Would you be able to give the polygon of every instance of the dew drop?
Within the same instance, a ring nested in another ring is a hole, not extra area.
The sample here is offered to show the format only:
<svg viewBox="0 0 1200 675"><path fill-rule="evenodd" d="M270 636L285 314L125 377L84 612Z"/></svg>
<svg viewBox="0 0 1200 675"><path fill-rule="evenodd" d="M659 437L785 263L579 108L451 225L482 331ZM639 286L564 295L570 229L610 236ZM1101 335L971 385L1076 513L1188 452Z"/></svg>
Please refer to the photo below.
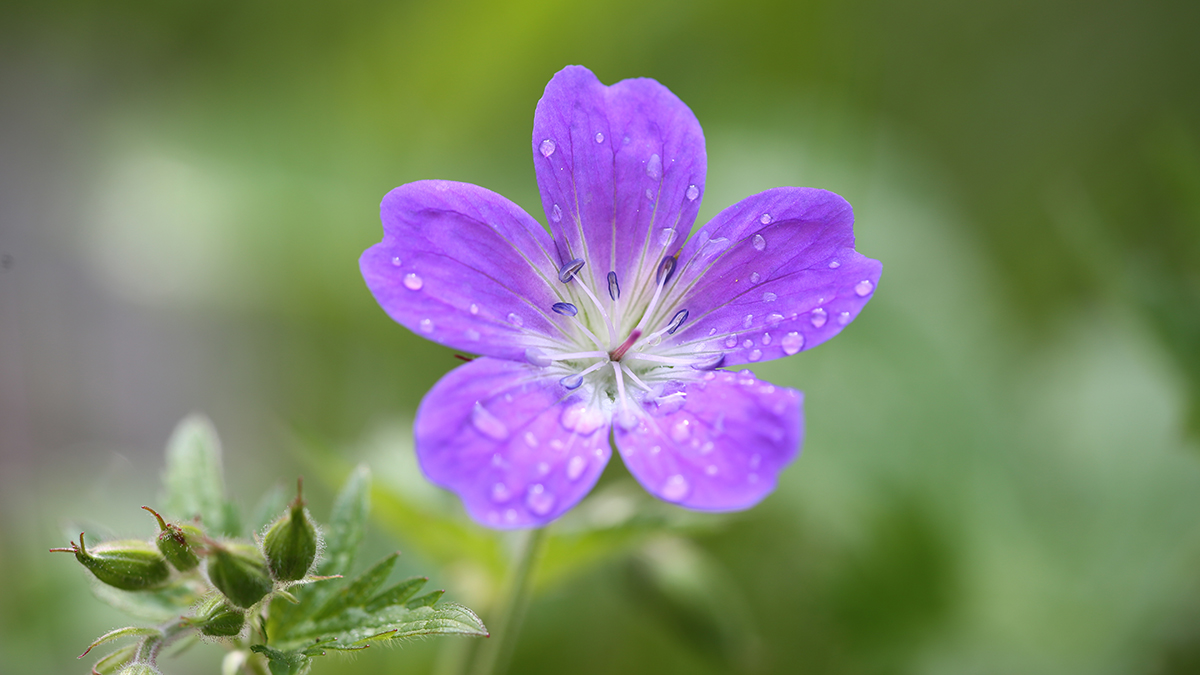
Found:
<svg viewBox="0 0 1200 675"><path fill-rule="evenodd" d="M676 230L669 228L665 228L660 231L659 242L661 246L666 247L670 245L675 241L677 234Z"/></svg>
<svg viewBox="0 0 1200 675"><path fill-rule="evenodd" d="M771 326L777 325L785 319L784 315L777 313L772 313L767 316L767 324Z"/></svg>
<svg viewBox="0 0 1200 675"><path fill-rule="evenodd" d="M764 333L762 337L761 341L764 346L771 344L771 337L769 333Z"/></svg>
<svg viewBox="0 0 1200 675"><path fill-rule="evenodd" d="M657 154L652 154L647 163L646 168L647 176L655 180L661 179L662 171L662 165L660 156Z"/></svg>
<svg viewBox="0 0 1200 675"><path fill-rule="evenodd" d="M858 296L863 297L871 293L874 287L872 282L869 280L864 280L856 284L854 290Z"/></svg>
<svg viewBox="0 0 1200 675"><path fill-rule="evenodd" d="M519 518L518 512L514 509L509 509L505 511L504 518L507 523L513 524L517 522Z"/></svg>
<svg viewBox="0 0 1200 675"><path fill-rule="evenodd" d="M762 356L762 352L758 349L753 349L748 356L748 359L753 362L760 360Z"/></svg>
<svg viewBox="0 0 1200 675"><path fill-rule="evenodd" d="M691 436L690 425L690 420L684 419L676 423L671 430L671 438L677 442L682 442L687 440Z"/></svg>
<svg viewBox="0 0 1200 675"><path fill-rule="evenodd" d="M793 355L799 352L802 348L804 343L804 336L798 332L789 332L781 341L781 346L784 352L789 355Z"/></svg>
<svg viewBox="0 0 1200 675"><path fill-rule="evenodd" d="M759 221L762 225L766 225L772 222L772 216L768 213L764 213L760 216Z"/></svg>
<svg viewBox="0 0 1200 675"><path fill-rule="evenodd" d="M827 312L822 308L817 308L811 311L811 323L816 328L821 328L827 323Z"/></svg>
<svg viewBox="0 0 1200 675"><path fill-rule="evenodd" d="M468 329L463 333L469 340L474 341L479 341L482 335L477 331L473 329Z"/></svg>
<svg viewBox="0 0 1200 675"><path fill-rule="evenodd" d="M604 137L602 133L598 132L595 135L595 139L596 143L603 143L604 139Z"/></svg>
<svg viewBox="0 0 1200 675"><path fill-rule="evenodd" d="M705 472L709 476L716 476L719 470L716 465L710 465L706 467Z"/></svg>
<svg viewBox="0 0 1200 675"><path fill-rule="evenodd" d="M729 247L729 239L724 237L708 239L704 244L704 255L710 257L719 253Z"/></svg>
<svg viewBox="0 0 1200 675"><path fill-rule="evenodd" d="M568 407L563 412L559 422L566 428L584 434L589 434L605 425L607 420L604 414L600 410L591 408L586 403L578 403Z"/></svg>
<svg viewBox="0 0 1200 675"><path fill-rule="evenodd" d="M518 315L514 313L508 313L507 318L508 322L514 326L519 327L523 326L523 319Z"/></svg>
<svg viewBox="0 0 1200 675"><path fill-rule="evenodd" d="M762 297L763 302L773 302L777 299L777 295L772 292L765 292Z"/></svg>
<svg viewBox="0 0 1200 675"><path fill-rule="evenodd" d="M736 336L730 335L725 341L725 346L728 348L734 348L737 344L737 340Z"/></svg>
<svg viewBox="0 0 1200 675"><path fill-rule="evenodd" d="M543 461L544 462L539 462L536 466L536 470L539 477L543 477L547 475L550 471L551 467L548 463Z"/></svg>
<svg viewBox="0 0 1200 675"><path fill-rule="evenodd" d="M626 431L630 431L637 427L639 423L637 416L630 410L626 408L618 411L615 415L615 421L618 426Z"/></svg>
<svg viewBox="0 0 1200 675"><path fill-rule="evenodd" d="M423 279L414 272L407 273L403 280L404 286L410 290L415 291L420 290L423 286Z"/></svg>
<svg viewBox="0 0 1200 675"><path fill-rule="evenodd" d="M761 463L761 454L756 453L751 456L749 461L749 465L751 469L758 469Z"/></svg>
<svg viewBox="0 0 1200 675"><path fill-rule="evenodd" d="M654 199L654 195L652 191L653 190L647 189L645 191L645 196L648 200L653 201Z"/></svg>
<svg viewBox="0 0 1200 675"><path fill-rule="evenodd" d="M765 238L760 234L756 233L752 239L752 244L755 249L759 251L763 251L766 245Z"/></svg>
<svg viewBox="0 0 1200 675"><path fill-rule="evenodd" d="M757 272L752 272L749 278L751 283L758 284L761 279L761 275Z"/></svg>
<svg viewBox="0 0 1200 675"><path fill-rule="evenodd" d="M560 378L559 383L565 388L569 390L573 390L578 388L582 385L583 377L580 373L572 374Z"/></svg>
<svg viewBox="0 0 1200 675"><path fill-rule="evenodd" d="M544 139L541 143L539 147L540 152L545 158L549 158L554 152L556 148L555 142L551 139Z"/></svg>
<svg viewBox="0 0 1200 675"><path fill-rule="evenodd" d="M526 431L523 437L524 441L530 448L534 448L538 447L538 441L535 435L530 431Z"/></svg>
<svg viewBox="0 0 1200 675"><path fill-rule="evenodd" d="M752 339L746 338L743 343L743 347L748 348L752 347L754 343Z"/></svg>
<svg viewBox="0 0 1200 675"><path fill-rule="evenodd" d="M651 455L658 455L661 451L661 446L657 445L655 445L651 447L650 451Z"/></svg>
<svg viewBox="0 0 1200 675"><path fill-rule="evenodd" d="M470 313L473 315L477 315L479 311L479 308L477 304L473 303L472 303L469 308Z"/></svg>
<svg viewBox="0 0 1200 675"><path fill-rule="evenodd" d="M497 482L492 486L491 495L492 500L497 503L502 503L508 501L512 496L510 491L504 483Z"/></svg>
<svg viewBox="0 0 1200 675"><path fill-rule="evenodd" d="M391 263L392 265L397 267L401 266L402 262L400 258L397 256L391 258Z"/></svg>
<svg viewBox="0 0 1200 675"><path fill-rule="evenodd" d="M587 466L588 461L583 455L576 455L569 460L566 471L567 477L573 481L581 477Z"/></svg>
<svg viewBox="0 0 1200 675"><path fill-rule="evenodd" d="M527 361L532 364L541 367L546 367L551 365L552 361L542 350L535 347L530 347L525 350L525 356Z"/></svg>
<svg viewBox="0 0 1200 675"><path fill-rule="evenodd" d="M695 184L688 186L685 193L686 198L690 201L693 201L698 198L699 194L699 190Z"/></svg>
<svg viewBox="0 0 1200 675"><path fill-rule="evenodd" d="M556 500L553 494L547 491L542 484L535 484L529 488L526 500L526 504L531 511L537 515L542 516L547 514L552 510Z"/></svg>
<svg viewBox="0 0 1200 675"><path fill-rule="evenodd" d="M431 319L426 318L420 321L419 326L421 332L428 334L432 332L434 328L434 325Z"/></svg>
<svg viewBox="0 0 1200 675"><path fill-rule="evenodd" d="M700 449L701 454L710 454L715 447L715 443L711 440L704 443Z"/></svg>
<svg viewBox="0 0 1200 675"><path fill-rule="evenodd" d="M845 326L850 320L851 316L849 311L844 311L839 313L837 320L839 325Z"/></svg>
<svg viewBox="0 0 1200 675"><path fill-rule="evenodd" d="M508 429L502 421L490 412L484 408L480 402L476 402L472 410L471 418L473 426L480 432L487 436L496 440L502 440L508 437Z"/></svg>
<svg viewBox="0 0 1200 675"><path fill-rule="evenodd" d="M553 204L550 215L551 220L556 223L560 222L562 218L562 210L558 204Z"/></svg>
<svg viewBox="0 0 1200 675"><path fill-rule="evenodd" d="M690 486L687 480L682 475L674 474L666 481L661 490L661 496L668 501L679 501L685 498L689 492Z"/></svg>
<svg viewBox="0 0 1200 675"><path fill-rule="evenodd" d="M743 324L744 328L750 328L752 324L753 320L753 314L749 314L744 317Z"/></svg>
<svg viewBox="0 0 1200 675"><path fill-rule="evenodd" d="M838 260L833 260L827 265L831 269L835 269L839 267L840 267L840 262L836 261Z"/></svg>
<svg viewBox="0 0 1200 675"><path fill-rule="evenodd" d="M717 328L713 327L714 328L711 328L708 334L710 336L714 335L717 331Z"/></svg>

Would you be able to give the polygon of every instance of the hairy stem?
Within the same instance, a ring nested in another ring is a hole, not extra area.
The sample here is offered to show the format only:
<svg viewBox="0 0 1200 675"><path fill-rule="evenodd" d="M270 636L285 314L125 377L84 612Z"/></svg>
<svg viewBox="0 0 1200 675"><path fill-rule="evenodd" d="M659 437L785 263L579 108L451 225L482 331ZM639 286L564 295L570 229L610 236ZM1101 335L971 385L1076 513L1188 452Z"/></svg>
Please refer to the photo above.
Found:
<svg viewBox="0 0 1200 675"><path fill-rule="evenodd" d="M506 671L513 652L532 590L532 581L544 550L545 538L545 527L528 531L523 538L510 568L506 587L493 615L496 619L490 628L492 636L484 642L473 664L472 675L503 675Z"/></svg>

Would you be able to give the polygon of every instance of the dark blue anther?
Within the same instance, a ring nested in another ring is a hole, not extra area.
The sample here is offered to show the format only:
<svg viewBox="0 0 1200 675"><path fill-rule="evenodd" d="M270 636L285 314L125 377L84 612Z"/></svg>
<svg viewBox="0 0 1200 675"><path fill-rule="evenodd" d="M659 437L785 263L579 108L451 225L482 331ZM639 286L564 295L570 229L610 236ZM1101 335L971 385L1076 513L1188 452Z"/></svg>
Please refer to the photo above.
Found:
<svg viewBox="0 0 1200 675"><path fill-rule="evenodd" d="M552 305L552 310L560 315L569 316L576 316L578 312L577 307L570 303L560 302Z"/></svg>
<svg viewBox="0 0 1200 675"><path fill-rule="evenodd" d="M559 380L560 384L568 390L573 390L578 388L582 385L583 377L581 374L574 374L565 376Z"/></svg>
<svg viewBox="0 0 1200 675"><path fill-rule="evenodd" d="M675 314L668 325L667 330L667 334L674 334L682 324L688 318L689 312L687 309L682 309Z"/></svg>
<svg viewBox="0 0 1200 675"><path fill-rule="evenodd" d="M700 371L710 371L719 368L725 362L725 354L722 353L700 362L691 364L691 368Z"/></svg>
<svg viewBox="0 0 1200 675"><path fill-rule="evenodd" d="M565 264L558 273L559 280L563 283L567 283L572 280L579 271L585 265L585 261L582 259L575 259Z"/></svg>
<svg viewBox="0 0 1200 675"><path fill-rule="evenodd" d="M663 285L669 282L676 268L677 259L673 256L667 256L661 262L656 274L656 284Z"/></svg>
<svg viewBox="0 0 1200 675"><path fill-rule="evenodd" d="M620 289L615 271L610 271L607 276L608 289L611 299L615 301L619 299L620 295Z"/></svg>

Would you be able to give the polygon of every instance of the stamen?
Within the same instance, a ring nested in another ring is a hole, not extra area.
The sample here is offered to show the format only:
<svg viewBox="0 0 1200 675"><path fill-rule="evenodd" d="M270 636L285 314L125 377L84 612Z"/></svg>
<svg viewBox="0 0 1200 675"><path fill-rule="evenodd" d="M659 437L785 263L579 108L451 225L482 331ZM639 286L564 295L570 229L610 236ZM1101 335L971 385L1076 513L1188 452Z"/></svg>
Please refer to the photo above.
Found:
<svg viewBox="0 0 1200 675"><path fill-rule="evenodd" d="M642 335L642 330L634 329L624 343L609 353L609 358L613 361L619 361Z"/></svg>
<svg viewBox="0 0 1200 675"><path fill-rule="evenodd" d="M550 365L552 361L541 349L531 347L525 350L525 355L528 362L539 367L545 367Z"/></svg>
<svg viewBox="0 0 1200 675"><path fill-rule="evenodd" d="M611 299L614 301L618 300L620 296L620 289L615 271L610 271L607 276L608 287L608 291Z"/></svg>
<svg viewBox="0 0 1200 675"><path fill-rule="evenodd" d="M703 361L691 364L691 368L701 371L710 371L720 367L724 363L726 355L723 353L719 353Z"/></svg>
<svg viewBox="0 0 1200 675"><path fill-rule="evenodd" d="M632 369L625 369L625 374L637 385L643 389L648 392L652 391L651 387L644 382L638 377L634 373Z"/></svg>
<svg viewBox="0 0 1200 675"><path fill-rule="evenodd" d="M667 256L662 261L656 273L656 284L664 285L669 282L675 271L677 263L677 258L673 256Z"/></svg>
<svg viewBox="0 0 1200 675"><path fill-rule="evenodd" d="M587 352L559 353L548 356L548 360L574 360L584 358L607 358L609 353L602 351L589 351Z"/></svg>
<svg viewBox="0 0 1200 675"><path fill-rule="evenodd" d="M575 259L565 264L560 270L558 274L559 280L563 283L568 283L582 269L585 264L584 259Z"/></svg>
<svg viewBox="0 0 1200 675"><path fill-rule="evenodd" d="M689 316L689 311L686 309L682 309L676 313L668 325L666 332L673 335L676 331Z"/></svg>
<svg viewBox="0 0 1200 675"><path fill-rule="evenodd" d="M592 372L605 365L609 361L601 361L576 374L565 376L559 380L561 385L570 390L577 389L582 383L583 377Z"/></svg>
<svg viewBox="0 0 1200 675"><path fill-rule="evenodd" d="M604 319L609 335L609 344L611 345L617 334L616 330L608 314L604 309L600 302L592 292L586 283L579 279L578 287L582 289L586 295L590 298L601 315Z"/></svg>
<svg viewBox="0 0 1200 675"><path fill-rule="evenodd" d="M670 365L689 365L694 362L692 360L660 356L647 354L640 352L631 352L624 357L631 360L641 360L667 364Z"/></svg>
<svg viewBox="0 0 1200 675"><path fill-rule="evenodd" d="M564 302L553 303L551 310L561 315L574 317L578 314L578 309L574 304Z"/></svg>
<svg viewBox="0 0 1200 675"><path fill-rule="evenodd" d="M575 324L595 345L599 349L603 349L606 347L577 317L574 320Z"/></svg>
<svg viewBox="0 0 1200 675"><path fill-rule="evenodd" d="M628 408L628 402L625 394L625 390L623 378L623 369L620 363L613 361L612 363L615 373L618 392L618 399L621 411L618 414L618 423L624 428L629 429L634 426L631 413Z"/></svg>

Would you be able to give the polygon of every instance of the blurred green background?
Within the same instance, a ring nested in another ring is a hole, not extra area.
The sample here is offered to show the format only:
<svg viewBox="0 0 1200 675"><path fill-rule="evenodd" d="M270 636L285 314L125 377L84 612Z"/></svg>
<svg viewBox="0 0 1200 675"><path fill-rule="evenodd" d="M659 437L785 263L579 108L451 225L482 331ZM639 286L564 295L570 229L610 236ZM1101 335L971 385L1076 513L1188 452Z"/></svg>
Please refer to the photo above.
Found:
<svg viewBox="0 0 1200 675"><path fill-rule="evenodd" d="M166 437L189 410L207 411L223 435L231 487L247 512L266 489L305 473L319 518L348 465L369 460L378 480L372 550L403 549L404 573L421 573L485 616L508 540L467 524L455 502L414 475L408 425L422 393L457 363L450 352L391 323L358 276L357 255L381 236L377 207L387 189L423 177L475 182L512 198L543 222L528 145L534 106L550 76L565 64L584 63L606 83L638 75L657 78L690 105L707 133L709 175L701 221L748 194L783 184L836 190L855 206L859 251L884 262L882 284L859 320L827 346L755 369L774 382L807 391L805 452L767 502L744 514L696 517L640 496L616 461L596 494L559 526L511 673L1179 674L1200 672L1200 5L1193 1L817 1L343 2L82 0L0 3L0 674L87 672L74 655L123 616L92 598L79 565L45 550L63 544L66 524L87 518L142 537L154 529L137 507L154 502ZM315 673L451 673L464 641L435 640L317 664ZM219 647L207 644L164 664L168 673L215 673Z"/></svg>

